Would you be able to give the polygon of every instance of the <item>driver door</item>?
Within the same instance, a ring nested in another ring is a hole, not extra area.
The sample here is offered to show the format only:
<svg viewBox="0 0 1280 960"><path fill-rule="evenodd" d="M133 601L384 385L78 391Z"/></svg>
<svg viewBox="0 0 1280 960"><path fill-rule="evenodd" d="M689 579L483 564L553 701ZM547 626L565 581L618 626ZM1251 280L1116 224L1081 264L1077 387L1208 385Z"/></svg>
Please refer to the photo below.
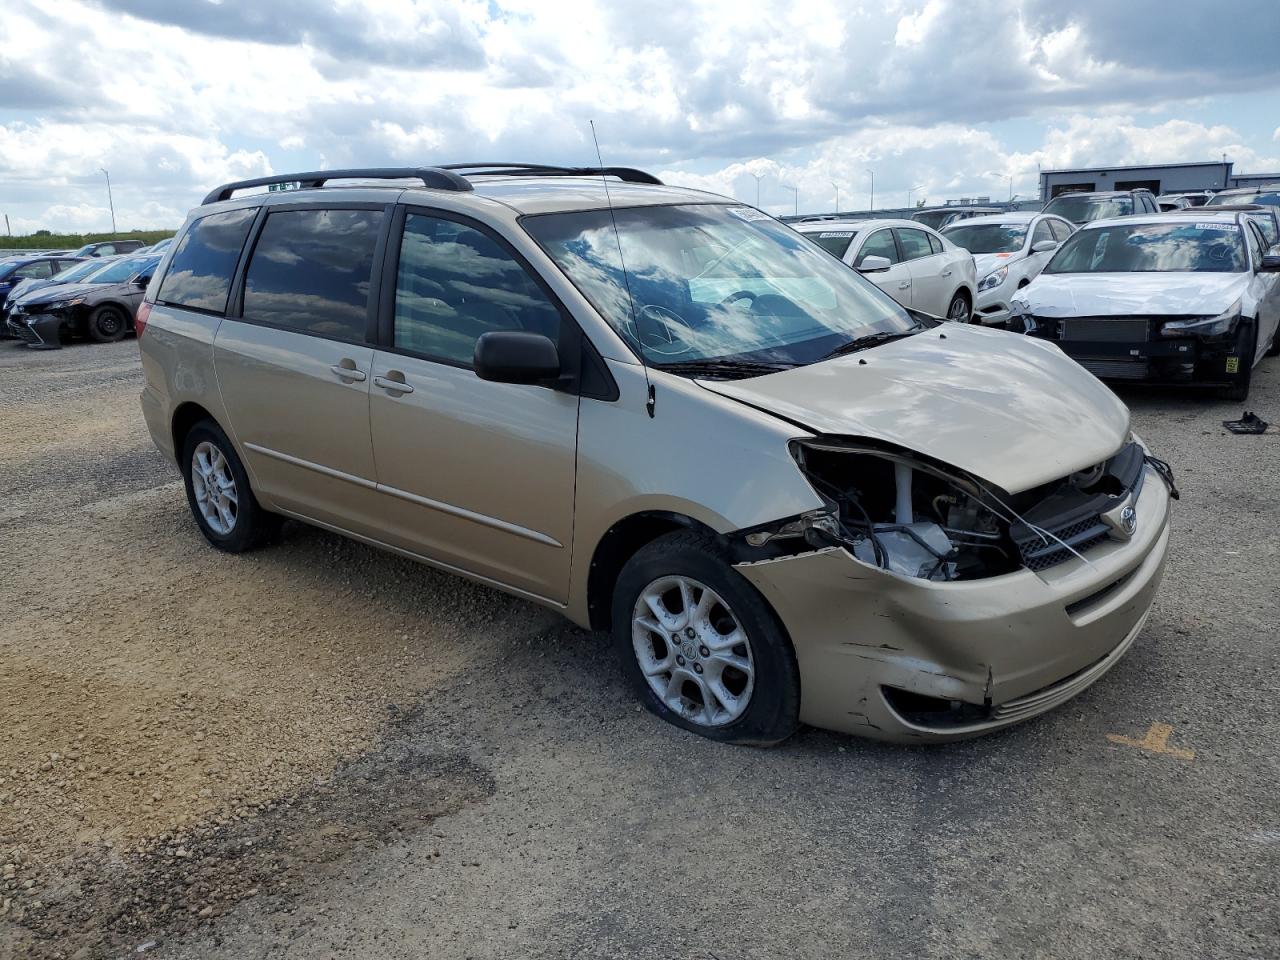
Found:
<svg viewBox="0 0 1280 960"><path fill-rule="evenodd" d="M912 305L912 276L900 253L891 228L886 227L872 232L863 240L860 248L854 253L853 266L857 269L867 257L874 256L884 257L890 261L891 267L886 271L870 272L861 274L901 304L908 307Z"/></svg>

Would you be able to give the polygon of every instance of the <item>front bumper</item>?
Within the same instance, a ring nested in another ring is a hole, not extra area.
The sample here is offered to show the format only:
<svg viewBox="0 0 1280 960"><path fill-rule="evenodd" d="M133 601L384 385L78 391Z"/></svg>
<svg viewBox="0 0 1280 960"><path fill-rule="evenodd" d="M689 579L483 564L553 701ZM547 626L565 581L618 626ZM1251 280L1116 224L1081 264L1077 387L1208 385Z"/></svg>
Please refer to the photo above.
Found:
<svg viewBox="0 0 1280 960"><path fill-rule="evenodd" d="M5 321L6 329L10 336L23 341L30 347L36 349L61 349L61 332L66 318L52 314L28 314L18 315L11 313Z"/></svg>
<svg viewBox="0 0 1280 960"><path fill-rule="evenodd" d="M1010 725L1053 708L1088 687L1120 659L1141 630L1163 573L1169 538L1169 492L1150 465L1136 503L1138 527L1131 540L1107 540L1075 558L1038 573L1025 570L984 580L937 582L899 576L858 561L840 547L785 558L740 564L736 568L768 598L791 636L801 675L801 720L814 726L896 742L936 742L970 737ZM962 708L953 719L928 721L901 707L903 696L953 702Z"/></svg>
<svg viewBox="0 0 1280 960"><path fill-rule="evenodd" d="M1008 299L1012 296L1014 284L1008 280L994 288L976 294L972 321L985 325L1005 327L1015 314Z"/></svg>
<svg viewBox="0 0 1280 960"><path fill-rule="evenodd" d="M1216 386L1229 385L1241 374L1244 362L1238 355L1237 334L1218 337L1199 337L1195 336L1165 337L1159 335L1160 320L1150 320L1145 335L1139 330L1139 337L1083 339L1063 335L1063 322L1045 321L1036 317L1035 326L1028 335L1056 343L1061 350L1100 379L1138 381L1163 384L1199 384ZM1105 322L1096 326L1101 333L1106 331Z"/></svg>

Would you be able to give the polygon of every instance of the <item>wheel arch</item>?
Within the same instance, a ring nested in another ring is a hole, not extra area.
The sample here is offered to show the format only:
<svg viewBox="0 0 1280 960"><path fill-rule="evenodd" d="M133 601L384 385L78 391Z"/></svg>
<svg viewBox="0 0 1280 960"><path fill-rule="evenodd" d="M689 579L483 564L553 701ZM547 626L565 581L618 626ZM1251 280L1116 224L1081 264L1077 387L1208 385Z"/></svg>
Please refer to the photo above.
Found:
<svg viewBox="0 0 1280 960"><path fill-rule="evenodd" d="M110 307L119 310L125 318L126 329L131 330L134 328L134 317L135 311L126 303L112 299L108 299L94 304L89 308L86 319L91 319L94 314L106 307Z"/></svg>
<svg viewBox="0 0 1280 960"><path fill-rule="evenodd" d="M637 551L665 534L679 530L694 530L719 538L719 534L706 524L684 514L671 511L647 510L631 514L617 521L602 535L593 552L587 579L587 602L590 627L596 630L607 630L611 629L613 589L624 565Z"/></svg>
<svg viewBox="0 0 1280 960"><path fill-rule="evenodd" d="M174 445L175 456L181 461L184 440L186 436L195 425L201 421L207 419L217 423L216 417L204 407L195 401L187 401L180 404L175 410L171 419L171 432Z"/></svg>

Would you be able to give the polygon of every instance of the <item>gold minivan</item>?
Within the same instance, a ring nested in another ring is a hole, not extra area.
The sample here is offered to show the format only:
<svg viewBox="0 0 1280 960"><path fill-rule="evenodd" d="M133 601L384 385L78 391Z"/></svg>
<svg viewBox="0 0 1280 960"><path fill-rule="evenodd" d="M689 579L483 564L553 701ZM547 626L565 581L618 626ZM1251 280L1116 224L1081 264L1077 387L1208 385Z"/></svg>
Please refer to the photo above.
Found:
<svg viewBox="0 0 1280 960"><path fill-rule="evenodd" d="M972 737L1046 711L1082 691L1121 659L1142 628L1165 567L1173 475L1130 431L1128 409L1095 378L1048 343L908 311L814 243L756 209L713 194L667 186L641 170L492 165L292 173L219 186L189 217L152 281L137 322L146 385L141 404L155 444L181 469L195 522L213 546L236 553L268 541L284 517L304 521L554 607L580 626L609 632L644 704L669 722L718 740L762 744L783 740L802 723L904 743Z"/></svg>

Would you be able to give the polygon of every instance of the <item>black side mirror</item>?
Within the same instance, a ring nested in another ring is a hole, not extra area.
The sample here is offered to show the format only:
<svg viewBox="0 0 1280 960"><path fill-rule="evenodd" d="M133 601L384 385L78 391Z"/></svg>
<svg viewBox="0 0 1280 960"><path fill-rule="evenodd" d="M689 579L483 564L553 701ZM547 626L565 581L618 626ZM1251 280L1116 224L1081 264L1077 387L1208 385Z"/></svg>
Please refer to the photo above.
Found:
<svg viewBox="0 0 1280 960"><path fill-rule="evenodd" d="M477 340L473 360L473 369L481 379L496 382L520 384L538 384L553 380L561 375L561 364L556 344L544 335L520 331L493 331L481 335Z"/></svg>
<svg viewBox="0 0 1280 960"><path fill-rule="evenodd" d="M133 282L134 286L144 289L148 286L152 278L150 275L145 276L139 276L134 278Z"/></svg>
<svg viewBox="0 0 1280 960"><path fill-rule="evenodd" d="M1268 253L1263 255L1260 266L1260 272L1280 272L1280 253Z"/></svg>

